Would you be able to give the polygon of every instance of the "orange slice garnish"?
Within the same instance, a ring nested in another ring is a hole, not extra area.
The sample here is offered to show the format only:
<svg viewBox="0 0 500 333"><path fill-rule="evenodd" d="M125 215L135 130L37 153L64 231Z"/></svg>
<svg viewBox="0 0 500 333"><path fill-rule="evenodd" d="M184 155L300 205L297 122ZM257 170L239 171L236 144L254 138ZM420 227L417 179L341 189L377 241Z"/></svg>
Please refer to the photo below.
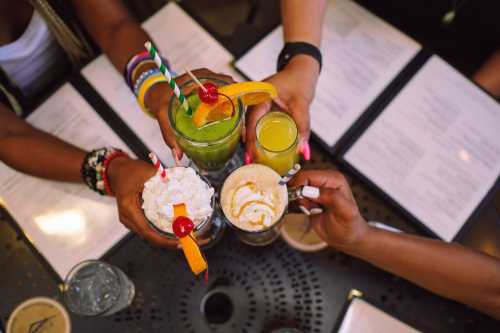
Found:
<svg viewBox="0 0 500 333"><path fill-rule="evenodd" d="M194 113L193 118L193 122L196 127L199 128L209 123L229 118L233 116L234 108L238 106L238 97L245 106L249 106L259 104L271 100L277 96L277 92L275 87L272 84L264 82L248 81L249 82L244 82L232 84L218 88L219 98L217 102L213 104L201 103Z"/></svg>

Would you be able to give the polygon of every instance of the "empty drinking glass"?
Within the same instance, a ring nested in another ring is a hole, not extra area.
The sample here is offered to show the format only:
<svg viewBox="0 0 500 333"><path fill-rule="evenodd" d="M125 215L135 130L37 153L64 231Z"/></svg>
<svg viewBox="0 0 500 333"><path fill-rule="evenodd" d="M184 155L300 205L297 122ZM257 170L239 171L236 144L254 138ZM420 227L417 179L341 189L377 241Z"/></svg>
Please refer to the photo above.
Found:
<svg viewBox="0 0 500 333"><path fill-rule="evenodd" d="M89 260L80 263L72 269L66 278L64 288L64 299L67 306L73 313L84 316L106 316L117 312L125 308L130 305L135 295L135 288L133 284L125 274L118 268L100 261L94 260Z"/></svg>

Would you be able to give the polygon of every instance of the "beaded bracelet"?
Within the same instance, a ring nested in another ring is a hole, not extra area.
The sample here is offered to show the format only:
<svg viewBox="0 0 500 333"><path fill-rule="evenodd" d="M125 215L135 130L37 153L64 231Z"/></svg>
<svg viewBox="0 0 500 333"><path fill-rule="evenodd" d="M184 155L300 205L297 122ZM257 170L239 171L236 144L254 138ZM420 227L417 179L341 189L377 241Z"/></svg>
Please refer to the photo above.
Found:
<svg viewBox="0 0 500 333"><path fill-rule="evenodd" d="M138 74L142 74L141 71L142 66L150 64L151 65L153 65L153 68L156 68L156 65L153 59L145 59L137 64L132 70L130 76L130 84L132 85L137 81L138 75Z"/></svg>
<svg viewBox="0 0 500 333"><path fill-rule="evenodd" d="M81 174L83 181L87 184L89 188L97 192L102 195L107 195L114 196L110 186L108 178L107 169L112 160L118 157L129 157L126 153L119 149L115 148L99 148L87 153L83 161L81 169Z"/></svg>
<svg viewBox="0 0 500 333"><path fill-rule="evenodd" d="M133 90L134 93L137 97L139 93L139 91L144 82L150 77L156 74L161 74L160 70L158 68L154 68L146 71L142 73L141 74L137 79L134 85Z"/></svg>

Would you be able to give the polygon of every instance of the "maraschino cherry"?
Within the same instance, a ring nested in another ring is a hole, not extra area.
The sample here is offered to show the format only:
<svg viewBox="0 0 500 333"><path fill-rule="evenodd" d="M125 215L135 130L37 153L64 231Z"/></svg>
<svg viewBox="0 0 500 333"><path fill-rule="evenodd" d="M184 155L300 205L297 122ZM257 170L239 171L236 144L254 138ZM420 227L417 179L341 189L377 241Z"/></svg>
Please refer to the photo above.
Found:
<svg viewBox="0 0 500 333"><path fill-rule="evenodd" d="M202 84L205 89L204 91L200 86L198 89L198 95L200 99L203 103L209 104L213 104L217 102L218 100L218 90L216 85L210 82L206 82Z"/></svg>
<svg viewBox="0 0 500 333"><path fill-rule="evenodd" d="M194 224L191 219L185 216L179 216L173 221L172 228L174 233L178 238L182 238L187 236L192 232L194 228Z"/></svg>

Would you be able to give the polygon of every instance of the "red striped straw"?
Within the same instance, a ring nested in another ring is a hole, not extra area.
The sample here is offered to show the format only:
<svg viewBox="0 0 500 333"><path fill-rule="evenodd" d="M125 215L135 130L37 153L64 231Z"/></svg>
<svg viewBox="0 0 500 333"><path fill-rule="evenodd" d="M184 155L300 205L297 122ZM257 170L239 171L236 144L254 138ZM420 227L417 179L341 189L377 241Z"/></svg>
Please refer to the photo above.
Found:
<svg viewBox="0 0 500 333"><path fill-rule="evenodd" d="M163 180L166 180L167 178L166 171L156 155L152 152L149 155L149 157L155 167Z"/></svg>

